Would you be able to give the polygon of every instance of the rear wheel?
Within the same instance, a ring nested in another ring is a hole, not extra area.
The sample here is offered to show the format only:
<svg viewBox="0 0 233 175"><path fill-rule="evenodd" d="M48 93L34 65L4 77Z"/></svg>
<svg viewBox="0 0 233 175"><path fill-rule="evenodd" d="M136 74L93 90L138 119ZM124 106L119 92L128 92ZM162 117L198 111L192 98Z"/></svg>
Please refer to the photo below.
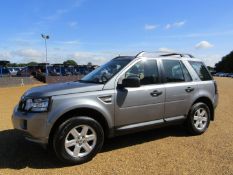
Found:
<svg viewBox="0 0 233 175"><path fill-rule="evenodd" d="M205 103L199 102L197 103L196 103L192 106L190 111L186 122L188 130L192 133L192 134L197 135L204 133L208 128L210 121L210 112L209 108Z"/></svg>
<svg viewBox="0 0 233 175"><path fill-rule="evenodd" d="M95 120L89 117L74 117L69 119L60 125L57 130L54 136L53 142L53 146L55 153L59 159L66 163L73 164L79 164L84 163L90 160L99 152L102 147L104 140L104 133L102 128L100 124Z"/></svg>

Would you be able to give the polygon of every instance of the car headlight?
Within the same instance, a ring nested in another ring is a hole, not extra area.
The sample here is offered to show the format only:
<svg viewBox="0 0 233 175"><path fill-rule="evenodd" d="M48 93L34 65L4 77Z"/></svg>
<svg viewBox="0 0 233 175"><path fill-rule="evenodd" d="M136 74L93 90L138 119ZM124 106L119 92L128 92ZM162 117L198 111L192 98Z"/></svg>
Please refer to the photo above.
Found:
<svg viewBox="0 0 233 175"><path fill-rule="evenodd" d="M23 109L26 111L37 112L44 112L48 111L50 102L50 98L38 98L32 99L34 98L28 98L30 99L26 99L26 101L25 101Z"/></svg>

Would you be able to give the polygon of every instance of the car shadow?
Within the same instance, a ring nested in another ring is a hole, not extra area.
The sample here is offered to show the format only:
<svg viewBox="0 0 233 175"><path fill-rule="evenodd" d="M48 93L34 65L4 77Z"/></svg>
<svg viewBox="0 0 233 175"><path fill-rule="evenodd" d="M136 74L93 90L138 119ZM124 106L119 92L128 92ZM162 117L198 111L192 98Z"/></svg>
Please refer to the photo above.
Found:
<svg viewBox="0 0 233 175"><path fill-rule="evenodd" d="M39 145L25 140L23 135L20 131L16 130L5 130L0 132L0 169L6 168L15 169L22 169L26 167L37 169L49 169L63 167L68 166L63 164L58 161L54 154L44 149ZM181 127L176 127L172 126L172 127L161 128L128 135L120 136L106 140L102 149L102 153L131 146L148 142L163 138L172 136L179 137L184 137L188 136L187 132Z"/></svg>
<svg viewBox="0 0 233 175"><path fill-rule="evenodd" d="M180 125L178 126L168 126L166 127L149 130L136 133L124 135L113 138L107 139L105 142L101 152L106 152L114 150L132 146L134 145L141 144L148 142L157 140L162 139L168 137L187 137L191 135L183 128L184 127Z"/></svg>

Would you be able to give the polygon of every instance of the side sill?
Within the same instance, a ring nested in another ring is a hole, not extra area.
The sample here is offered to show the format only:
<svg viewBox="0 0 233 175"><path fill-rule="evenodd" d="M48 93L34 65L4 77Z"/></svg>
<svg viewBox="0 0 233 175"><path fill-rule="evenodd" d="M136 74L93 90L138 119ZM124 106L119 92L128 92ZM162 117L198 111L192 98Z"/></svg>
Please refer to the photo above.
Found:
<svg viewBox="0 0 233 175"><path fill-rule="evenodd" d="M158 120L157 120L146 122L140 123L128 125L117 128L117 130L121 131L121 130L136 129L142 127L146 127L152 125L160 124L164 123L164 120L162 119Z"/></svg>
<svg viewBox="0 0 233 175"><path fill-rule="evenodd" d="M183 116L178 116L174 117L166 118L165 119L164 118L165 122L170 122L179 120L183 120L187 117Z"/></svg>
<svg viewBox="0 0 233 175"><path fill-rule="evenodd" d="M109 137L119 136L117 135L122 135L139 132L141 131L153 129L163 127L169 125L174 125L183 123L183 121L187 118L184 116L177 116L175 117L171 117L171 118L155 120L141 123L132 124L124 126L121 126L117 128L115 128L111 136Z"/></svg>

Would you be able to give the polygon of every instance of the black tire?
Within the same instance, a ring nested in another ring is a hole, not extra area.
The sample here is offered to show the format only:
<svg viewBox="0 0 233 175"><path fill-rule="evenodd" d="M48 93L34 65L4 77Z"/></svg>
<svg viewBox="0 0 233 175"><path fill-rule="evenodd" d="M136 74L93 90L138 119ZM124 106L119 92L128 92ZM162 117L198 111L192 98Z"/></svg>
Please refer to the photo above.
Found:
<svg viewBox="0 0 233 175"><path fill-rule="evenodd" d="M95 120L89 117L84 116L81 116L77 117L73 117L67 120L58 127L54 135L53 140L53 149L56 155L63 163L70 164L81 164L89 161L101 150L104 140L104 133L103 129L99 123ZM95 145L92 150L89 154L83 157L74 157L69 154L66 150L65 145L65 141L66 137L71 130L76 127L81 125L85 125L90 127L95 131L97 138L95 144Z"/></svg>
<svg viewBox="0 0 233 175"><path fill-rule="evenodd" d="M210 123L210 115L211 115L209 107L205 103L199 102L197 103L195 103L191 108L188 115L186 122L186 126L189 132L193 135L198 135L202 134L207 130ZM195 122L194 117L197 111L203 109L206 111L206 116L205 114L206 119L206 123L204 127L202 128L197 128L197 126L195 126Z"/></svg>

